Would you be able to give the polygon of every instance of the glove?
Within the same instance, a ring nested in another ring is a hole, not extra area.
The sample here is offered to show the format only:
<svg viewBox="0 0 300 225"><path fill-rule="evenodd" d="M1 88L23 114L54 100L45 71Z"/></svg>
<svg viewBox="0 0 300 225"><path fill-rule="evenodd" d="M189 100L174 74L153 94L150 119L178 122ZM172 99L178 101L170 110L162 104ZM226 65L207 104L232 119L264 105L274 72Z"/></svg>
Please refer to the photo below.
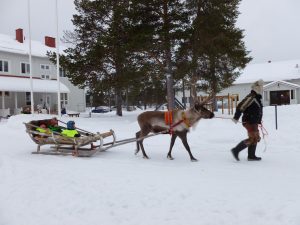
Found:
<svg viewBox="0 0 300 225"><path fill-rule="evenodd" d="M237 120L233 118L232 117L232 121L236 124L238 123L238 120Z"/></svg>

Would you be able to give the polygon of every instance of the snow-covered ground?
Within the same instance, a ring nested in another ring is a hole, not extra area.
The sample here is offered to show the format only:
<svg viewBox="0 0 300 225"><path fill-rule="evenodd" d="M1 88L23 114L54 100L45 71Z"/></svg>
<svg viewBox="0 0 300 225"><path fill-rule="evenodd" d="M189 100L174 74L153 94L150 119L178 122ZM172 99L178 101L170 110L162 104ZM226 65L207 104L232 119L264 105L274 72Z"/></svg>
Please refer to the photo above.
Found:
<svg viewBox="0 0 300 225"><path fill-rule="evenodd" d="M258 146L257 155L263 158L261 162L248 162L246 151L240 153L241 162L235 162L229 150L247 135L241 124L235 124L230 120L215 118L211 120L201 120L196 129L191 131L188 138L192 151L198 162L191 162L186 151L178 139L175 144L173 154L175 160L171 161L166 158L170 137L166 135L155 136L144 141L146 150L151 159L147 160L134 155L135 147L134 143L116 147L89 158L79 158L67 156L31 155L36 146L25 132L24 122L34 119L50 117L46 115L29 115L13 116L9 120L0 122L0 139L1 143L0 166L0 225L162 225L300 225L300 105L278 107L278 130L275 130L274 107L264 108L264 125L269 134L265 140L267 148L264 153L265 145L263 140ZM78 127L86 130L103 132L113 128L119 139L134 137L138 127L136 117L141 111L125 112L122 118L115 116L115 112L95 115L91 118L72 118ZM64 122L70 118L63 117Z"/></svg>

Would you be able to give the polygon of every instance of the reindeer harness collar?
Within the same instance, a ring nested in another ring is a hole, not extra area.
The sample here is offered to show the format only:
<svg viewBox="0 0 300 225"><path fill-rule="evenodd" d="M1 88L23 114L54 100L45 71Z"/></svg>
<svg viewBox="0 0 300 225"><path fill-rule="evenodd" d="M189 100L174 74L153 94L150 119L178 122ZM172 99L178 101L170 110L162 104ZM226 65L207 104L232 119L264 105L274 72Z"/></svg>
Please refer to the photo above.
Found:
<svg viewBox="0 0 300 225"><path fill-rule="evenodd" d="M177 126L183 122L188 128L191 127L190 122L186 116L184 110L182 113L182 119L177 122L178 123L173 124L173 111L167 111L164 113L165 121L166 125L169 125L170 129L169 130L170 135L173 135L174 131L173 132L173 128Z"/></svg>

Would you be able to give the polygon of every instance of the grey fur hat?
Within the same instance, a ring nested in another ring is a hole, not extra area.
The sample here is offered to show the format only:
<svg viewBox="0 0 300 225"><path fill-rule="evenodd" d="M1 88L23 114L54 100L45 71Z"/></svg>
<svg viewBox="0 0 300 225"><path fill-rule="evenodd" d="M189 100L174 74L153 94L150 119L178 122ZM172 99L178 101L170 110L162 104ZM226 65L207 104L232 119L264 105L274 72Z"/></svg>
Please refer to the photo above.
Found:
<svg viewBox="0 0 300 225"><path fill-rule="evenodd" d="M264 81L261 79L255 82L251 85L251 90L255 91L257 94L262 94L263 90Z"/></svg>

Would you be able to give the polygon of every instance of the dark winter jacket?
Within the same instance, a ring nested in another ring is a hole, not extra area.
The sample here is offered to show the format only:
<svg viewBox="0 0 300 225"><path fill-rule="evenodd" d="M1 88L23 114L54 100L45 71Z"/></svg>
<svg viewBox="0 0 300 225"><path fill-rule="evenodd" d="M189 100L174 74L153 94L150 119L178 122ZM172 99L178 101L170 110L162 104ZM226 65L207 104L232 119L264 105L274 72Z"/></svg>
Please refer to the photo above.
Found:
<svg viewBox="0 0 300 225"><path fill-rule="evenodd" d="M238 104L234 117L235 120L239 120L240 117L243 112L243 114L242 121L251 124L261 124L261 122L263 114L263 106L261 100L262 96L254 91L250 91L252 92L248 95Z"/></svg>

